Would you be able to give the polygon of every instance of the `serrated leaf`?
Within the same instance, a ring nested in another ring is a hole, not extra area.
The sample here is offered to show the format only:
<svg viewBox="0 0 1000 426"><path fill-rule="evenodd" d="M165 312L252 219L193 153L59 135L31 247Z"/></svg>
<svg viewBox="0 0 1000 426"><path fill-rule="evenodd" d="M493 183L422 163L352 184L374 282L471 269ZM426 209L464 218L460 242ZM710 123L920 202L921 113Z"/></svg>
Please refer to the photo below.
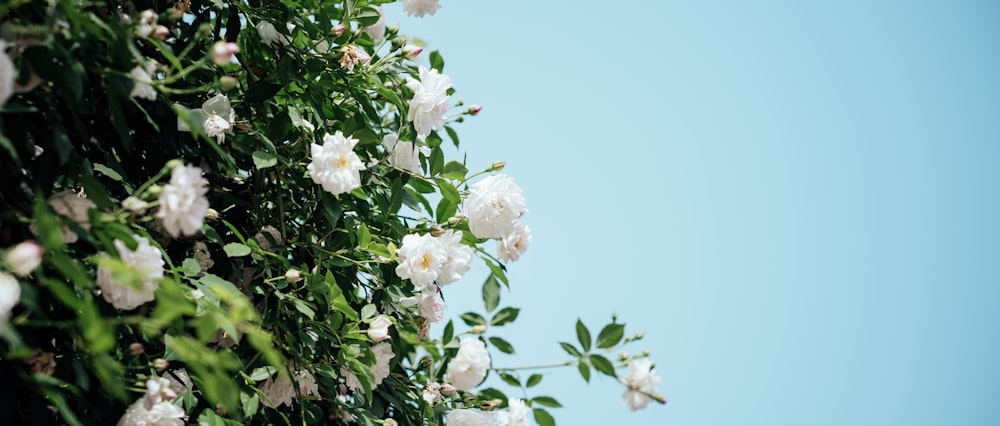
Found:
<svg viewBox="0 0 1000 426"><path fill-rule="evenodd" d="M578 338L578 342L580 343L584 353L589 353L591 346L591 336L589 331L579 318L576 324L576 333Z"/></svg>
<svg viewBox="0 0 1000 426"><path fill-rule="evenodd" d="M254 164L257 169L264 169L275 166L277 163L277 157L270 153L262 151L254 151L252 154Z"/></svg>
<svg viewBox="0 0 1000 426"><path fill-rule="evenodd" d="M227 243L223 248L228 257L240 257L244 256L249 255L252 251L250 247L243 244L237 243Z"/></svg>
<svg viewBox="0 0 1000 426"><path fill-rule="evenodd" d="M533 415L536 422L540 426L555 426L555 420L546 410L542 409L533 409Z"/></svg>
<svg viewBox="0 0 1000 426"><path fill-rule="evenodd" d="M519 313L519 308L510 307L506 307L495 314L491 320L489 325L496 326L502 326L509 323L515 321Z"/></svg>
<svg viewBox="0 0 1000 426"><path fill-rule="evenodd" d="M597 338L596 346L603 349L610 348L618 344L623 337L625 328L624 324L619 324L613 323L605 326L600 332Z"/></svg>
<svg viewBox="0 0 1000 426"><path fill-rule="evenodd" d="M608 376L613 377L617 377L614 367L610 361L606 358L600 355L595 354L591 354L589 357L591 363L596 370Z"/></svg>
<svg viewBox="0 0 1000 426"><path fill-rule="evenodd" d="M527 380L525 386L528 387L532 387L536 385L541 382L543 376L539 374L532 374Z"/></svg>
<svg viewBox="0 0 1000 426"><path fill-rule="evenodd" d="M487 340L492 344L499 350L504 353L509 354L514 354L515 350L511 344L505 340L499 337L491 337Z"/></svg>
<svg viewBox="0 0 1000 426"><path fill-rule="evenodd" d="M485 308L487 313L492 313L498 305L500 300L500 284L493 275L490 275L483 284L482 291L482 296Z"/></svg>
<svg viewBox="0 0 1000 426"><path fill-rule="evenodd" d="M555 398L547 396L539 396L531 399L533 404L537 404L548 407L556 408L563 407Z"/></svg>
<svg viewBox="0 0 1000 426"><path fill-rule="evenodd" d="M558 342L561 346L566 352L572 356L577 357L581 357L582 355L579 350L572 345L568 343L564 342Z"/></svg>

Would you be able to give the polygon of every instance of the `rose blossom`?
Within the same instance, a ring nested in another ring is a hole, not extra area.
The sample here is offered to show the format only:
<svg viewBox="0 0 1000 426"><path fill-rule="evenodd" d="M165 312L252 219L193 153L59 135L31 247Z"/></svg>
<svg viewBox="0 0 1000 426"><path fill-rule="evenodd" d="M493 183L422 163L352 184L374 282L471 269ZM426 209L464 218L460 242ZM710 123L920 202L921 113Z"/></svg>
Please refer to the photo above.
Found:
<svg viewBox="0 0 1000 426"><path fill-rule="evenodd" d="M209 203L205 195L208 191L208 181L201 176L202 170L196 166L184 165L173 168L170 183L164 186L159 197L160 207L157 213L157 217L162 220L163 226L167 233L173 237L188 236L194 235L200 231Z"/></svg>
<svg viewBox="0 0 1000 426"><path fill-rule="evenodd" d="M103 298L118 309L131 310L154 299L154 295L164 274L164 261L160 250L150 245L145 237L133 236L138 243L135 251L131 251L121 240L115 239L113 243L120 256L121 261L133 268L138 275L140 287L136 288L128 283L119 282L108 268L98 265L97 276L97 284L101 289Z"/></svg>
<svg viewBox="0 0 1000 426"><path fill-rule="evenodd" d="M518 186L512 177L502 174L496 174L487 177L472 185L467 198L464 203L465 213L469 220L470 231L476 236L482 238L500 238L506 235L515 225L515 221L527 211L522 189Z"/></svg>
<svg viewBox="0 0 1000 426"><path fill-rule="evenodd" d="M493 426L495 423L495 417L493 413L476 409L455 409L448 413L446 417L446 424L449 426Z"/></svg>
<svg viewBox="0 0 1000 426"><path fill-rule="evenodd" d="M323 138L323 145L311 144L312 160L307 168L314 183L321 184L325 190L335 195L349 192L361 186L359 170L364 170L365 166L357 155L353 151L354 146L358 143L357 139L344 136L340 130L333 135L326 134Z"/></svg>
<svg viewBox="0 0 1000 426"><path fill-rule="evenodd" d="M433 323L440 322L443 318L445 306L444 300L441 297L437 287L432 285L427 287L420 293L418 305L421 317L425 318L428 322Z"/></svg>
<svg viewBox="0 0 1000 426"><path fill-rule="evenodd" d="M0 327L6 324L14 307L20 302L21 288L17 278L13 275L6 273L0 272Z"/></svg>
<svg viewBox="0 0 1000 426"><path fill-rule="evenodd" d="M422 392L422 399L426 401L427 403L432 405L441 399L441 395L440 391L441 385L437 382L428 382L425 386Z"/></svg>
<svg viewBox="0 0 1000 426"><path fill-rule="evenodd" d="M216 138L219 144L224 142L226 133L231 134L233 126L235 122L235 112L232 108L229 98L225 95L221 94L217 94L204 102L201 108L188 110L187 118L192 123L200 123L207 136ZM191 130L185 121L178 115L177 125L179 131L189 132Z"/></svg>
<svg viewBox="0 0 1000 426"><path fill-rule="evenodd" d="M421 146L417 147L413 142L407 141L401 141L394 135L388 135L383 139L383 144L388 154L387 161L391 166L408 171L413 174L417 175L421 175L421 167L419 154L430 155L431 151L428 147Z"/></svg>
<svg viewBox="0 0 1000 426"><path fill-rule="evenodd" d="M230 64L234 55L240 51L239 46L235 43L232 42L218 41L213 46L211 50L211 56L216 65L221 67Z"/></svg>
<svg viewBox="0 0 1000 426"><path fill-rule="evenodd" d="M467 338L461 341L460 347L455 357L449 362L444 379L460 390L469 391L483 381L490 366L490 358L483 342L475 338Z"/></svg>
<svg viewBox="0 0 1000 426"><path fill-rule="evenodd" d="M517 222L516 224L502 239L497 242L497 254L499 259L504 262L510 262L517 261L520 257L530 246L532 234L528 226Z"/></svg>
<svg viewBox="0 0 1000 426"><path fill-rule="evenodd" d="M411 77L407 77L406 86L413 91L414 95L410 102L407 119L413 123L419 137L423 138L430 134L432 129L441 130L448 119L445 115L448 109L448 96L447 92L452 86L452 82L449 76L440 73L435 69L428 70L421 65L418 70L419 81Z"/></svg>
<svg viewBox="0 0 1000 426"><path fill-rule="evenodd" d="M183 426L185 413L181 407L174 405L169 402L160 402L147 409L144 403L146 398L140 398L129 407L117 424L117 426Z"/></svg>
<svg viewBox="0 0 1000 426"><path fill-rule="evenodd" d="M448 252L434 236L410 234L403 237L401 246L397 252L399 264L395 269L396 274L401 278L408 279L419 289L423 289L437 279L440 272L442 263L448 259Z"/></svg>
<svg viewBox="0 0 1000 426"><path fill-rule="evenodd" d="M498 426L530 426L531 424L528 415L532 412L523 400L511 397L508 401L508 409L496 412Z"/></svg>
<svg viewBox="0 0 1000 426"><path fill-rule="evenodd" d="M660 382L660 378L656 375L653 363L647 358L640 358L631 361L628 366L628 374L619 380L627 387L622 396L623 403L633 411L645 408L648 403L657 398L657 391L656 387Z"/></svg>
<svg viewBox="0 0 1000 426"><path fill-rule="evenodd" d="M170 401L176 398L177 394L171 387L170 381L166 378L161 377L157 377L146 380L146 386L147 390L144 400L144 405L146 409L152 409L155 404L166 401Z"/></svg>
<svg viewBox="0 0 1000 426"><path fill-rule="evenodd" d="M463 235L462 231L448 230L436 238L445 249L447 253L447 258L443 263L437 278L438 284L445 285L450 284L459 280L471 267L471 262L473 255L473 250L469 247L461 242Z"/></svg>
<svg viewBox="0 0 1000 426"><path fill-rule="evenodd" d="M368 337L374 342L380 342L389 338L389 328L391 323L388 317L384 315L379 315L371 324L367 332Z"/></svg>
<svg viewBox="0 0 1000 426"><path fill-rule="evenodd" d="M426 14L434 15L440 7L439 0L403 0L403 10L409 16L423 17Z"/></svg>
<svg viewBox="0 0 1000 426"><path fill-rule="evenodd" d="M342 55L339 60L341 67L346 69L352 71L357 64L367 65L371 59L370 55L363 49L360 49L353 45L346 45L341 50Z"/></svg>
<svg viewBox="0 0 1000 426"><path fill-rule="evenodd" d="M152 75L156 68L157 63L153 61L147 61L145 64L134 67L129 73L133 78L133 87L130 93L130 97L146 99L151 101L156 100L157 94L156 90L151 86L152 80Z"/></svg>
<svg viewBox="0 0 1000 426"><path fill-rule="evenodd" d="M7 252L5 261L15 275L23 277L34 271L41 263L44 250L36 241L25 241L16 245Z"/></svg>

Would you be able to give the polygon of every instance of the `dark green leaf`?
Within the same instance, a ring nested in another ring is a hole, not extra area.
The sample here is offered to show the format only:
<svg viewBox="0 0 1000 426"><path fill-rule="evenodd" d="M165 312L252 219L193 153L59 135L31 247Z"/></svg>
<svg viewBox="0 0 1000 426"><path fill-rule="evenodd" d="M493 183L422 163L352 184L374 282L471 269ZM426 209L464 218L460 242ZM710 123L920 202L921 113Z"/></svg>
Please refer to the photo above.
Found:
<svg viewBox="0 0 1000 426"><path fill-rule="evenodd" d="M538 426L555 426L555 420L546 410L542 409L533 409L534 420L538 423Z"/></svg>
<svg viewBox="0 0 1000 426"><path fill-rule="evenodd" d="M539 396L531 399L532 403L548 407L558 408L563 406L554 398L547 396Z"/></svg>
<svg viewBox="0 0 1000 426"><path fill-rule="evenodd" d="M589 331L579 318L576 324L576 332L577 336L582 348L585 353L589 352L591 347L591 336Z"/></svg>
<svg viewBox="0 0 1000 426"><path fill-rule="evenodd" d="M282 86L280 85L261 81L250 86L245 95L245 101L248 102L255 103L267 100L271 98L281 90Z"/></svg>
<svg viewBox="0 0 1000 426"><path fill-rule="evenodd" d="M494 315L490 322L490 325L497 326L502 326L509 323L515 321L519 313L519 308L507 307L502 309Z"/></svg>
<svg viewBox="0 0 1000 426"><path fill-rule="evenodd" d="M504 372L500 372L499 375L503 381L512 386L520 387L521 385L518 379L514 376L508 373Z"/></svg>
<svg viewBox="0 0 1000 426"><path fill-rule="evenodd" d="M590 367L586 364L581 362L582 363L578 364L578 369L581 375L585 381L589 382L591 375Z"/></svg>
<svg viewBox="0 0 1000 426"><path fill-rule="evenodd" d="M541 382L543 376L539 374L533 374L527 379L526 383L526 387L532 387L536 385Z"/></svg>
<svg viewBox="0 0 1000 426"><path fill-rule="evenodd" d="M591 354L589 357L591 363L595 369L604 374L611 377L617 377L614 367L610 361L606 358L600 355L595 354Z"/></svg>
<svg viewBox="0 0 1000 426"><path fill-rule="evenodd" d="M432 68L437 70L439 72L443 72L444 61L440 53L436 50L429 53L429 60Z"/></svg>
<svg viewBox="0 0 1000 426"><path fill-rule="evenodd" d="M605 326L600 332L597 339L596 346L603 349L610 348L618 344L621 340L623 336L625 327L624 324L619 324L613 323Z"/></svg>
<svg viewBox="0 0 1000 426"><path fill-rule="evenodd" d="M486 320L481 315L471 312L467 312L459 316L465 323L471 327L487 324Z"/></svg>
<svg viewBox="0 0 1000 426"><path fill-rule="evenodd" d="M511 344L505 340L499 337L490 337L488 340L499 350L504 353L509 354L514 354L515 350Z"/></svg>
<svg viewBox="0 0 1000 426"><path fill-rule="evenodd" d="M570 355L576 357L581 357L582 353L576 348L572 345L566 342L559 342L559 343L564 350Z"/></svg>
<svg viewBox="0 0 1000 426"><path fill-rule="evenodd" d="M499 303L500 297L500 284L493 275L490 275L483 284L482 291L482 296L485 308L487 313L491 313L495 310Z"/></svg>

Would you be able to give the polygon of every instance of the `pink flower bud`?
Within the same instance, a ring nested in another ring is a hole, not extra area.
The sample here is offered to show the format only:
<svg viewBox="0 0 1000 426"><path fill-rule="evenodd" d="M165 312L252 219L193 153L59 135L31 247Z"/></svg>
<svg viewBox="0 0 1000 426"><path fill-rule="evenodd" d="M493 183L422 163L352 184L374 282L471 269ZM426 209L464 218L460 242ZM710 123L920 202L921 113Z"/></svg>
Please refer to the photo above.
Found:
<svg viewBox="0 0 1000 426"><path fill-rule="evenodd" d="M8 251L6 258L6 262L14 274L23 277L29 274L38 267L42 259L43 249L37 242L28 240L18 244Z"/></svg>
<svg viewBox="0 0 1000 426"><path fill-rule="evenodd" d="M453 394L457 389L452 385L448 383L444 383L446 384L441 385L440 392L443 395L447 396Z"/></svg>
<svg viewBox="0 0 1000 426"><path fill-rule="evenodd" d="M301 280L301 272L295 269L291 269L286 272L285 277L288 282L293 283L297 282Z"/></svg>
<svg viewBox="0 0 1000 426"><path fill-rule="evenodd" d="M152 34L153 37L158 40L164 40L169 36L170 32L167 27L162 25L157 25Z"/></svg>
<svg viewBox="0 0 1000 426"><path fill-rule="evenodd" d="M407 45L403 47L402 51L406 58L412 60L417 58L422 52L423 48L418 46L412 45Z"/></svg>
<svg viewBox="0 0 1000 426"><path fill-rule="evenodd" d="M168 361L162 358L158 358L154 360L153 364L154 368L158 371L162 371L166 369L169 365Z"/></svg>
<svg viewBox="0 0 1000 426"><path fill-rule="evenodd" d="M217 66L224 66L230 64L234 54L239 52L239 48L236 43L220 41L214 44L211 51L212 60L216 63Z"/></svg>
<svg viewBox="0 0 1000 426"><path fill-rule="evenodd" d="M137 342L135 343L130 344L129 349L129 353L134 356L141 354L144 350L144 346L140 343Z"/></svg>
<svg viewBox="0 0 1000 426"><path fill-rule="evenodd" d="M430 234L435 237L438 237L442 235L447 231L439 225L435 224L436 225L432 225L431 229Z"/></svg>
<svg viewBox="0 0 1000 426"><path fill-rule="evenodd" d="M332 34L336 37L340 37L344 33L346 29L344 25L340 24L336 24L332 29Z"/></svg>
<svg viewBox="0 0 1000 426"><path fill-rule="evenodd" d="M481 112L482 108L482 106L478 105L472 105L467 110L469 114L474 116Z"/></svg>

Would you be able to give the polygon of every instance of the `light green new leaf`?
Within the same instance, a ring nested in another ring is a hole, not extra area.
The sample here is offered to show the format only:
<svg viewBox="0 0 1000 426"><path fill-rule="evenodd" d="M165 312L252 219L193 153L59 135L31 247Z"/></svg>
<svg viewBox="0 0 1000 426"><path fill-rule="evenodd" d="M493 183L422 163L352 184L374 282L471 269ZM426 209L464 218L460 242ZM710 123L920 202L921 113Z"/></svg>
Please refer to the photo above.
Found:
<svg viewBox="0 0 1000 426"><path fill-rule="evenodd" d="M262 151L253 151L252 156L256 169L264 169L275 166L277 163L277 157L270 153Z"/></svg>
<svg viewBox="0 0 1000 426"><path fill-rule="evenodd" d="M243 244L237 243L227 243L223 248L228 257L240 257L244 256L249 255L252 251L250 247Z"/></svg>

